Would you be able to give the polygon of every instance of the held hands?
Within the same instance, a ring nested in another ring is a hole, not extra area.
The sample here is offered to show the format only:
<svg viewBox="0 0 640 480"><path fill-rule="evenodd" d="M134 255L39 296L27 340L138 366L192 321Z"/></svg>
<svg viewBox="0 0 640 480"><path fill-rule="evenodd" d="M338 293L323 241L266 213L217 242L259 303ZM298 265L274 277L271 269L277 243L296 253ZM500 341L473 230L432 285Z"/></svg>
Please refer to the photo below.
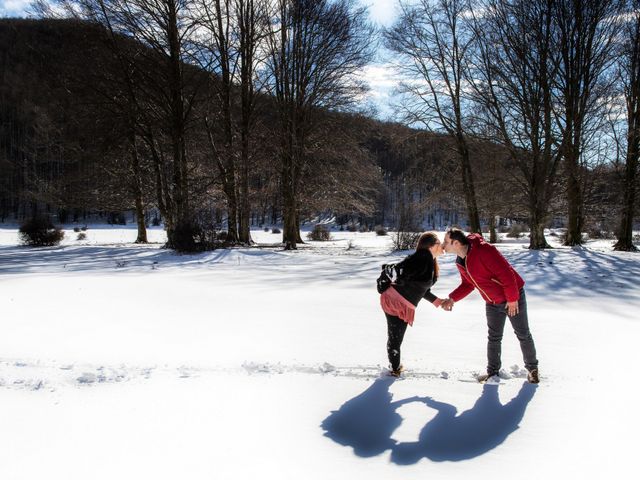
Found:
<svg viewBox="0 0 640 480"><path fill-rule="evenodd" d="M514 301L512 302L507 302L506 306L506 310L509 317L513 316L518 314L519 312L518 301Z"/></svg>
<svg viewBox="0 0 640 480"><path fill-rule="evenodd" d="M455 302L450 298L448 298L446 299L441 301L440 306L442 308L446 311L451 311L453 307Z"/></svg>

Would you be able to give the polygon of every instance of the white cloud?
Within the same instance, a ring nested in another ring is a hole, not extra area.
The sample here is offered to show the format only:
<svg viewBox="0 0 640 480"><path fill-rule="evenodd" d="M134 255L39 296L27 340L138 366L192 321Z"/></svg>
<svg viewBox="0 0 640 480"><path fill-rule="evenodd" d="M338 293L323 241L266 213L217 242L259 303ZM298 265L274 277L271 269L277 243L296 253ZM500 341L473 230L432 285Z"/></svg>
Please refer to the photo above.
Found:
<svg viewBox="0 0 640 480"><path fill-rule="evenodd" d="M397 15L396 7L397 3L397 0L359 0L360 4L369 7L369 14L372 20L380 25L387 27L391 26Z"/></svg>
<svg viewBox="0 0 640 480"><path fill-rule="evenodd" d="M362 99L363 102L374 107L378 112L377 116L382 119L389 119L392 115L391 103L394 103L394 90L397 85L398 77L396 69L390 64L379 63L369 65L362 70L360 74L363 79L368 83L370 89Z"/></svg>
<svg viewBox="0 0 640 480"><path fill-rule="evenodd" d="M32 0L0 0L0 16L26 16L26 10L29 6Z"/></svg>
<svg viewBox="0 0 640 480"><path fill-rule="evenodd" d="M383 89L388 89L393 87L397 84L398 80L397 72L391 64L374 64L366 67L363 72L364 77L366 78L372 89L378 90Z"/></svg>

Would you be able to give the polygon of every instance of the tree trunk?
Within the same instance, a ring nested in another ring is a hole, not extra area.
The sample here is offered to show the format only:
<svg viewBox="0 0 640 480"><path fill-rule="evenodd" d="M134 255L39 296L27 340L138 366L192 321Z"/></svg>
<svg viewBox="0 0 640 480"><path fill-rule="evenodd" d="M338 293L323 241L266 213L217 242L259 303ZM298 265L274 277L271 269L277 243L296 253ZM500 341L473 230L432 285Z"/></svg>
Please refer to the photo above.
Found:
<svg viewBox="0 0 640 480"><path fill-rule="evenodd" d="M544 212L544 208L537 205L532 208L530 215L530 242L529 249L536 250L551 248L547 242L544 233L546 216Z"/></svg>
<svg viewBox="0 0 640 480"><path fill-rule="evenodd" d="M296 217L295 215L296 220L296 224L295 228L296 234L296 242L299 244L304 244L304 242L301 236L300 231L300 216L298 212L296 212Z"/></svg>
<svg viewBox="0 0 640 480"><path fill-rule="evenodd" d="M241 167L240 190L240 210L239 233L238 239L242 243L247 245L251 243L250 228L250 222L251 210L249 196L249 138L248 125L243 125L241 136Z"/></svg>
<svg viewBox="0 0 640 480"><path fill-rule="evenodd" d="M640 18L636 16L634 28L628 32L631 48L627 53L629 65L629 83L626 94L628 131L627 136L627 150L625 170L624 196L617 242L614 246L614 250L625 251L638 251L633 244L633 224L640 152L640 31Z"/></svg>
<svg viewBox="0 0 640 480"><path fill-rule="evenodd" d="M567 176L568 226L564 245L568 246L583 245L582 233L584 220L583 219L583 194L579 176L579 169L577 153L572 151L565 157Z"/></svg>
<svg viewBox="0 0 640 480"><path fill-rule="evenodd" d="M224 183L224 189L228 205L228 219L227 242L234 244L238 242L238 232L237 228L238 222L238 207L236 187L235 179L233 173L227 173Z"/></svg>
<svg viewBox="0 0 640 480"><path fill-rule="evenodd" d="M283 242L286 250L297 250L297 241L298 233L296 227L297 222L296 221L297 213L296 215L295 196L286 193L283 204L284 208L283 215Z"/></svg>
<svg viewBox="0 0 640 480"><path fill-rule="evenodd" d="M141 172L135 136L132 132L131 145L132 150L131 155L133 175L133 190L135 201L135 205L137 224L137 237L135 243L148 243L145 221L145 213L143 197Z"/></svg>
<svg viewBox="0 0 640 480"><path fill-rule="evenodd" d="M189 209L187 167L185 139L185 123L183 97L183 85L182 64L180 56L182 48L178 27L177 11L174 4L167 12L168 21L167 30L169 53L169 76L170 82L169 86L172 153L173 157L173 200L175 204L176 227L189 225L192 221Z"/></svg>
<svg viewBox="0 0 640 480"><path fill-rule="evenodd" d="M618 251L635 251L639 250L633 245L633 225L637 178L638 166L638 161L640 154L638 147L640 139L639 132L630 129L628 137L628 151L626 161L624 191L624 197L617 241L613 248Z"/></svg>
<svg viewBox="0 0 640 480"><path fill-rule="evenodd" d="M469 231L475 233L481 233L481 228L473 178L468 147L464 139L458 138L459 153L461 157L462 175L464 192L468 218L469 222Z"/></svg>
<svg viewBox="0 0 640 480"><path fill-rule="evenodd" d="M283 159L282 182L283 210L283 241L286 250L293 250L297 249L297 241L298 237L297 226L297 206L294 183L293 159L286 152Z"/></svg>
<svg viewBox="0 0 640 480"><path fill-rule="evenodd" d="M494 244L498 242L497 234L496 229L496 216L494 215L490 215L489 220L490 239L490 243Z"/></svg>
<svg viewBox="0 0 640 480"><path fill-rule="evenodd" d="M137 237L135 243L148 243L146 226L145 221L145 211L141 197L136 197L135 204L136 208L137 230Z"/></svg>

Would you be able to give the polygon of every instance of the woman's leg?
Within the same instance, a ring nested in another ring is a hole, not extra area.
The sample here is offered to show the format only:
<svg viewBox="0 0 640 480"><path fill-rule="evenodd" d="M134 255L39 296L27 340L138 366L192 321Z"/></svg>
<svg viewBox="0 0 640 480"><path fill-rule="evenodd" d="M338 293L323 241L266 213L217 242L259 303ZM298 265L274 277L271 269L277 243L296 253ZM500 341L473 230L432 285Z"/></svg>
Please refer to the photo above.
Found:
<svg viewBox="0 0 640 480"><path fill-rule="evenodd" d="M397 370L400 366L401 355L400 350L404 335L408 324L398 317L391 315L385 313L387 319L388 333L387 349L390 366L392 370Z"/></svg>

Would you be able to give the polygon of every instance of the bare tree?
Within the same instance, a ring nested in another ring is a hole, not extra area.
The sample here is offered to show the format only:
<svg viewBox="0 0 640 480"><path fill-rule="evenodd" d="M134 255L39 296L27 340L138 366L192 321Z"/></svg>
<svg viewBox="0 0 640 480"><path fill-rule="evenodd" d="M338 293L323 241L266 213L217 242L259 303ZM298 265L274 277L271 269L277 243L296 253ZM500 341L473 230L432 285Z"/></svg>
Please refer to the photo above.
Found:
<svg viewBox="0 0 640 480"><path fill-rule="evenodd" d="M583 147L588 144L588 137L601 128L604 115L605 102L611 90L610 80L607 76L614 58L613 54L621 4L618 0L556 0L554 4L555 41L551 52L557 55L558 75L555 87L557 96L559 130L564 138L563 158L567 191L568 223L565 245L578 245L583 243L582 234L584 223L584 195L582 172L586 171L586 156Z"/></svg>
<svg viewBox="0 0 640 480"><path fill-rule="evenodd" d="M135 243L147 243L147 236L145 220L145 212L146 206L141 153L142 148L138 129L141 111L135 79L137 66L133 60L137 51L132 42L127 42L125 38L115 33L109 4L103 0L58 0L51 2L38 0L32 4L32 10L37 16L45 18L71 17L95 22L103 26L107 37L107 43L115 59L115 69L105 68L99 73L100 78L91 85L100 98L102 107L111 111L121 121L127 147L128 161L125 167L127 174L125 183L130 191L134 201L138 231ZM114 171L103 163L102 169L115 178L120 176L120 184L123 171Z"/></svg>
<svg viewBox="0 0 640 480"><path fill-rule="evenodd" d="M131 172L131 188L135 199L136 215L138 231L136 243L147 243L147 239L145 219L145 208L143 196L143 184L140 154L141 147L139 137L139 127L142 114L135 79L135 72L136 66L133 60L135 55L130 44L128 49L122 39L118 37L114 30L108 8L103 0L80 0L80 4L93 21L97 21L105 27L107 32L110 46L117 60L119 76L114 83L121 85L122 94L113 96L113 103L125 121L127 142L130 160L129 164Z"/></svg>
<svg viewBox="0 0 640 480"><path fill-rule="evenodd" d="M637 249L633 244L633 224L637 191L640 150L640 0L630 0L629 5L628 19L623 32L622 52L619 58L619 68L624 87L624 95L626 102L627 126L625 174L623 184L624 195L619 229L617 233L618 239L613 249L624 251L636 251Z"/></svg>
<svg viewBox="0 0 640 480"><path fill-rule="evenodd" d="M299 190L307 159L305 150L309 136L314 129L313 112L316 108L335 109L346 108L364 90L362 82L358 80L358 74L372 57L371 38L372 29L367 22L364 9L355 7L351 0L276 0L277 10L269 40L271 87L278 108L281 164L281 182L284 220L283 239L286 249L296 249L296 244L302 242L299 231Z"/></svg>
<svg viewBox="0 0 640 480"><path fill-rule="evenodd" d="M250 147L253 134L256 124L256 112L257 94L261 89L262 85L257 82L257 69L265 60L264 53L266 49L264 43L268 33L269 13L267 0L236 0L236 15L238 26L238 36L240 64L239 82L240 86L240 210L239 227L239 241L246 244L251 243L250 230L251 205L250 201L249 172L252 154Z"/></svg>
<svg viewBox="0 0 640 480"><path fill-rule="evenodd" d="M163 140L147 133L144 137L155 161L159 185L163 185L160 202L164 207L169 247L190 249L188 235L180 235L182 230L189 231L193 220L192 209L189 202L189 174L186 135L195 95L195 88L187 89L187 83L196 84L184 67L191 56L187 49L195 26L193 19L193 3L189 0L103 0L103 15L108 16L113 32L131 37L147 48L138 50L138 55L143 58L148 68L140 69L137 81L145 96L145 109L151 121L156 122L161 132L168 140L169 156L163 154Z"/></svg>
<svg viewBox="0 0 640 480"><path fill-rule="evenodd" d="M256 68L261 61L261 45L266 33L268 22L266 0L199 0L200 20L200 43L205 54L199 57L201 66L214 74L211 80L211 87L214 93L215 100L208 105L210 114L205 119L210 142L220 173L228 207L228 242L250 243L250 222L251 208L249 200L249 187L250 139L255 122L256 86ZM222 142L217 142L215 129L221 131Z"/></svg>
<svg viewBox="0 0 640 480"><path fill-rule="evenodd" d="M544 229L549 218L549 205L554 194L556 179L563 149L554 116L553 103L553 84L558 68L554 61L552 49L554 36L554 2L550 0L487 0L475 12L474 30L476 35L475 56L475 67L472 73L472 83L478 104L486 114L487 130L509 150L515 168L505 172L523 191L526 197L531 231L529 249L541 249L549 247L544 235Z"/></svg>
<svg viewBox="0 0 640 480"><path fill-rule="evenodd" d="M468 11L468 2L464 0L422 0L415 2L399 0L400 15L395 25L384 32L387 47L401 56L398 67L406 76L406 82L401 83L401 91L409 95L406 119L410 124L421 123L427 128L446 132L454 140L460 163L460 171L470 231L480 232L480 223L468 141L468 119L470 106L465 96L465 80L472 42L471 30L463 26L463 20Z"/></svg>

